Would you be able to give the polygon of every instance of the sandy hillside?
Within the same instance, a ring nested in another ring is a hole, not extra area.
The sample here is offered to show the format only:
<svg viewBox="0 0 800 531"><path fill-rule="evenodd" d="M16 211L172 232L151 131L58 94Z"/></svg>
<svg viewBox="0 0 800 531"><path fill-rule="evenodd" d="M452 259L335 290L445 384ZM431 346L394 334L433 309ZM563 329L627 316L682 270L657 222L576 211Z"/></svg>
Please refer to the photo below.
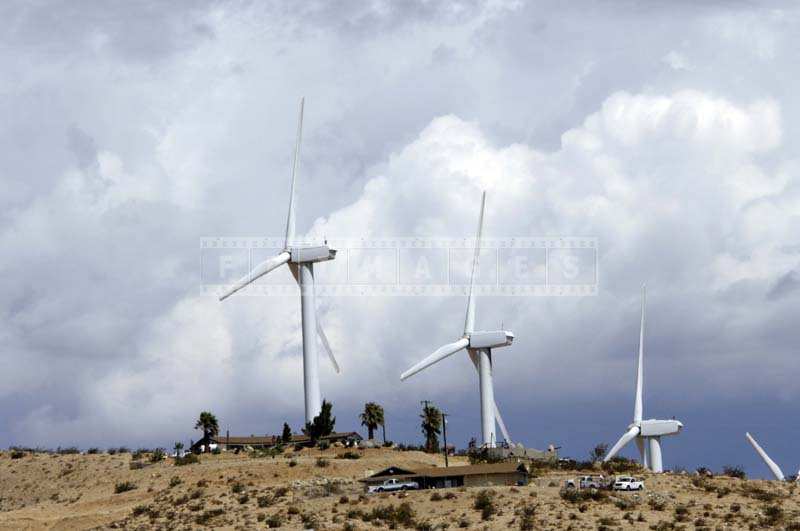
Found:
<svg viewBox="0 0 800 531"><path fill-rule="evenodd" d="M204 526L217 529L287 528L364 529L383 527L422 529L467 528L490 529L800 529L800 494L791 486L771 482L720 478L700 479L692 476L646 475L646 490L639 494L599 494L599 499L571 500L562 498L559 488L565 478L576 475L562 472L542 472L525 487L495 487L482 494L480 488L463 488L366 496L358 479L389 465L444 465L440 456L390 450L364 450L358 460L336 458L342 450L305 450L276 457L253 458L245 455L205 455L198 464L177 467L169 460L131 470L132 455L67 455L29 454L13 460L8 452L0 454L0 529L194 529ZM127 482L135 488L116 494L114 489ZM462 460L453 459L450 466L466 463Z"/></svg>

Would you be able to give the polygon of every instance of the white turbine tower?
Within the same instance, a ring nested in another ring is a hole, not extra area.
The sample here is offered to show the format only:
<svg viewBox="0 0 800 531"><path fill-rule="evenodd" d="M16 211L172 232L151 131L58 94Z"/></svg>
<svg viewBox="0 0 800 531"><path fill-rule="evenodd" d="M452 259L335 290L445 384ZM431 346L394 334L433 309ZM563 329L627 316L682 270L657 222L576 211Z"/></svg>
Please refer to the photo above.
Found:
<svg viewBox="0 0 800 531"><path fill-rule="evenodd" d="M296 143L293 160L291 184L284 248L282 252L257 265L251 272L236 282L220 298L220 302L280 266L287 263L300 288L303 349L303 363L305 406L305 420L310 423L321 411L321 397L318 370L318 359L316 338L317 334L336 372L341 372L324 333L316 318L315 289L313 263L335 259L336 251L326 245L318 246L301 245L295 239L295 184L300 155L304 102L301 97Z"/></svg>
<svg viewBox="0 0 800 531"><path fill-rule="evenodd" d="M475 331L475 302L474 288L478 266L483 224L486 193L483 191L479 220L470 280L468 302L463 336L458 341L442 346L432 354L403 373L400 380L404 380L430 366L462 350L466 349L478 373L480 386L481 422L483 444L489 447L495 447L497 439L495 429L497 422L507 443L512 443L495 401L492 377L492 349L510 345L514 338L513 332L501 330L497 331Z"/></svg>
<svg viewBox="0 0 800 531"><path fill-rule="evenodd" d="M767 454L750 434L751 433L746 433L746 438L759 455L770 470L775 478L780 481L784 481L786 479L781 469ZM800 471L799 471L794 481L800 482Z"/></svg>
<svg viewBox="0 0 800 531"><path fill-rule="evenodd" d="M645 317L646 289L643 285L642 290L642 302L639 347L637 367L636 390L633 422L629 425L628 429L611 449L604 458L604 463L609 460L630 441L635 439L642 459L642 465L654 472L663 472L661 444L661 437L678 434L683 427L682 422L675 420L659 420L653 419L643 420L643 365Z"/></svg>

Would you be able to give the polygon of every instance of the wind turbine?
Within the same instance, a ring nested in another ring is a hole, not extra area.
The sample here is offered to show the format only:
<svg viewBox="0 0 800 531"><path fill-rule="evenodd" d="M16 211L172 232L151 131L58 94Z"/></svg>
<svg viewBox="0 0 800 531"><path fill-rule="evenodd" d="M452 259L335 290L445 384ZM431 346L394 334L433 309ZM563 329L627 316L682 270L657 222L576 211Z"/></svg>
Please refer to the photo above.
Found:
<svg viewBox="0 0 800 531"><path fill-rule="evenodd" d="M748 441L756 451L770 470L775 478L776 480L783 481L786 479L781 469L766 453L756 441L749 432L745 434ZM794 481L800 482L800 471L799 471Z"/></svg>
<svg viewBox="0 0 800 531"><path fill-rule="evenodd" d="M315 298L314 263L335 259L336 251L326 245L318 246L301 245L295 238L295 188L297 171L299 163L304 104L304 98L301 97L296 141L292 169L291 185L284 246L283 251L257 265L253 270L230 287L219 299L223 300L252 283L259 278L287 263L300 288L303 349L303 365L305 408L305 420L310 423L321 411L321 397L319 381L316 337L317 334L336 372L340 372L339 366L333 354L325 334L317 320Z"/></svg>
<svg viewBox="0 0 800 531"><path fill-rule="evenodd" d="M433 353L403 373L400 378L404 380L430 366L466 348L478 374L480 388L481 422L483 445L493 448L496 444L495 424L499 424L504 439L510 444L511 440L495 401L492 377L492 349L508 346L513 342L514 336L513 332L504 330L494 331L478 331L474 330L475 316L475 301L474 288L478 265L482 234L486 194L484 190L482 196L478 227L471 273L467 308L463 336L458 341L442 346Z"/></svg>
<svg viewBox="0 0 800 531"><path fill-rule="evenodd" d="M604 458L604 462L608 461L631 440L635 439L641 456L643 466L654 472L663 472L661 444L661 437L678 434L683 427L682 422L675 420L659 420L653 419L643 420L643 369L646 287L642 286L642 302L639 347L637 366L636 389L633 422L629 425L628 429L611 449Z"/></svg>

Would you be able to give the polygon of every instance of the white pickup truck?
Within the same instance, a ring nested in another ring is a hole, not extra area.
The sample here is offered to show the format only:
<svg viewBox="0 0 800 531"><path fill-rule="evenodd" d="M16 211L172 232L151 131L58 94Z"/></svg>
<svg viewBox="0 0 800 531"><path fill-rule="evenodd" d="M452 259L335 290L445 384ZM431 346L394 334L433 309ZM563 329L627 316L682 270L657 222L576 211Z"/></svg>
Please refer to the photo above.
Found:
<svg viewBox="0 0 800 531"><path fill-rule="evenodd" d="M396 479L387 479L382 484L370 486L368 488L368 493L398 491L411 490L415 490L419 489L419 483L412 481L399 481Z"/></svg>
<svg viewBox="0 0 800 531"><path fill-rule="evenodd" d="M613 490L618 491L638 491L643 489L644 485L643 481L635 479L636 478L625 476L618 476L613 484Z"/></svg>

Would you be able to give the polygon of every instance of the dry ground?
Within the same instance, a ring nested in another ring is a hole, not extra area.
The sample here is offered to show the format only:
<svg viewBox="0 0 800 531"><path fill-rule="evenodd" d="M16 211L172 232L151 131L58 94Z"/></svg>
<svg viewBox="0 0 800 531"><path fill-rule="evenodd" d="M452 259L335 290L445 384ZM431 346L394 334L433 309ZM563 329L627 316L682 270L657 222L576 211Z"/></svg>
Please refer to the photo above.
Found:
<svg viewBox="0 0 800 531"><path fill-rule="evenodd" d="M423 529L465 528L482 529L800 529L800 494L791 485L717 477L706 479L683 475L645 475L646 490L638 494L611 494L598 500L565 500L560 494L560 484L575 473L542 472L526 487L494 487L484 496L486 517L475 505L482 489L463 488L365 496L358 479L389 465L443 465L440 456L380 449L360 451L360 460L336 458L343 450L288 452L278 457L253 458L245 455L204 455L199 464L175 466L171 459L136 470L130 469L131 455L65 455L31 454L12 460L8 452L0 453L0 529L195 529L205 526L216 529L255 529L280 524L283 529L323 528L328 529L364 529L384 527ZM115 494L116 485L129 481L136 488ZM325 457L328 466L319 466L320 455ZM457 458L450 465L466 464Z"/></svg>

